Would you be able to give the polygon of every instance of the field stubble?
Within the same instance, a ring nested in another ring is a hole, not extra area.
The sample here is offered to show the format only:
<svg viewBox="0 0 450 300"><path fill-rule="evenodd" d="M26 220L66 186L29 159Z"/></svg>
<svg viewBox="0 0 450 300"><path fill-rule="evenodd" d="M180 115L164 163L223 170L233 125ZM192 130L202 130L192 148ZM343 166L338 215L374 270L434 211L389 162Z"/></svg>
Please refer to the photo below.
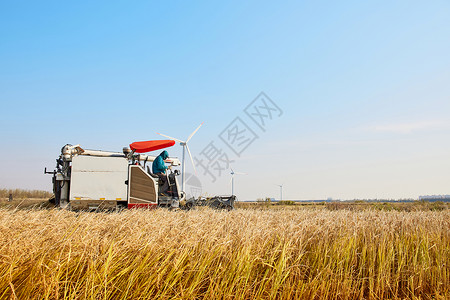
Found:
<svg viewBox="0 0 450 300"><path fill-rule="evenodd" d="M176 298L267 299L326 299L447 298L449 294L450 210L407 212L366 210L362 211L333 211L308 209L290 210L236 210L228 213L206 209L172 212L161 209L151 211L133 210L116 213L78 213L61 210L0 210L0 298L75 299L79 298L98 299Z"/></svg>

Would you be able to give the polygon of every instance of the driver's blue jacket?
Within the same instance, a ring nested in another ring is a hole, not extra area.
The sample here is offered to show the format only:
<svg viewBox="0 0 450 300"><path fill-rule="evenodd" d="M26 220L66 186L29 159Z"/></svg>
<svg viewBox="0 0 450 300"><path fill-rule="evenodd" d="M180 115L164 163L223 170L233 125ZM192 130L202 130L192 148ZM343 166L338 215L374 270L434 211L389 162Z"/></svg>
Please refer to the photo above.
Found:
<svg viewBox="0 0 450 300"><path fill-rule="evenodd" d="M152 168L152 173L157 174L157 173L161 173L165 174L165 169L166 171L167 167L164 162L164 160L168 158L169 156L168 152L165 150L153 161Z"/></svg>

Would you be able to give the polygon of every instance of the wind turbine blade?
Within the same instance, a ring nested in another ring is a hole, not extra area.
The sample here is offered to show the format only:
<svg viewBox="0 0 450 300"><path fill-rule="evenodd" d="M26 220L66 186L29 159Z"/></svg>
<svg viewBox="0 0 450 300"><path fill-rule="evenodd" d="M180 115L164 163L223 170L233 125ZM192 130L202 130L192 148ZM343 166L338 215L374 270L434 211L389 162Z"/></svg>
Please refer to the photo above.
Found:
<svg viewBox="0 0 450 300"><path fill-rule="evenodd" d="M196 167L195 166L191 153L187 144L185 146L191 161L195 174L197 175Z"/></svg>
<svg viewBox="0 0 450 300"><path fill-rule="evenodd" d="M249 175L246 173L238 172L234 172L234 174L239 175Z"/></svg>
<svg viewBox="0 0 450 300"><path fill-rule="evenodd" d="M178 139L159 133L155 133L157 134L170 139L177 141L181 143L185 143L184 142Z"/></svg>
<svg viewBox="0 0 450 300"><path fill-rule="evenodd" d="M204 123L203 121L197 128L194 132L192 132L190 136L187 138L186 143L191 139L193 135L197 132Z"/></svg>
<svg viewBox="0 0 450 300"><path fill-rule="evenodd" d="M230 168L231 172L230 174L234 174L234 172L232 168Z"/></svg>

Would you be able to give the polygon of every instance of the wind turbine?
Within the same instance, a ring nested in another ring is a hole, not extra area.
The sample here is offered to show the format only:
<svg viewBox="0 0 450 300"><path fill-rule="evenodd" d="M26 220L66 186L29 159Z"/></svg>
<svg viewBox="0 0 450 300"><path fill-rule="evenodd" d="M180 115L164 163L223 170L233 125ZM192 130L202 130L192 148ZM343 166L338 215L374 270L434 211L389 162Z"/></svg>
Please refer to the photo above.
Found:
<svg viewBox="0 0 450 300"><path fill-rule="evenodd" d="M157 133L157 134L165 137L179 142L182 147L183 145L182 162L182 191L185 192L185 151L187 150L188 153L193 167L196 174L196 170L194 162L191 153L187 144L189 141L193 136L200 128L204 123L203 121L197 128L196 130L192 132L190 136L184 141L159 133Z"/></svg>
<svg viewBox="0 0 450 300"><path fill-rule="evenodd" d="M280 201L282 201L283 200L282 195L283 184L279 185L276 185L280 187Z"/></svg>
<svg viewBox="0 0 450 300"><path fill-rule="evenodd" d="M229 173L233 176L231 176L231 181L232 191L231 195L234 195L234 175L247 175L247 173L235 172L234 172L232 168L230 168L231 172Z"/></svg>

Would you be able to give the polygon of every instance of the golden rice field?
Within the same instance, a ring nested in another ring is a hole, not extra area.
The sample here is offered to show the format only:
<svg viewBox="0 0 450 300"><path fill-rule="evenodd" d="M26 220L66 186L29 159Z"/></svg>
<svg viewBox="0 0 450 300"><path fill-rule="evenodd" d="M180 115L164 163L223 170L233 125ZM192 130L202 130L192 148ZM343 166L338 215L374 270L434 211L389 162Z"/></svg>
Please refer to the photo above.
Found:
<svg viewBox="0 0 450 300"><path fill-rule="evenodd" d="M450 299L450 215L449 210L407 212L367 210L361 211L313 209L281 210L238 209L231 212L214 211L207 209L172 212L162 209L150 211L142 210L123 211L119 213L78 213L61 210L22 210L0 209L0 299L280 299L393 299L400 298L423 299Z"/></svg>

